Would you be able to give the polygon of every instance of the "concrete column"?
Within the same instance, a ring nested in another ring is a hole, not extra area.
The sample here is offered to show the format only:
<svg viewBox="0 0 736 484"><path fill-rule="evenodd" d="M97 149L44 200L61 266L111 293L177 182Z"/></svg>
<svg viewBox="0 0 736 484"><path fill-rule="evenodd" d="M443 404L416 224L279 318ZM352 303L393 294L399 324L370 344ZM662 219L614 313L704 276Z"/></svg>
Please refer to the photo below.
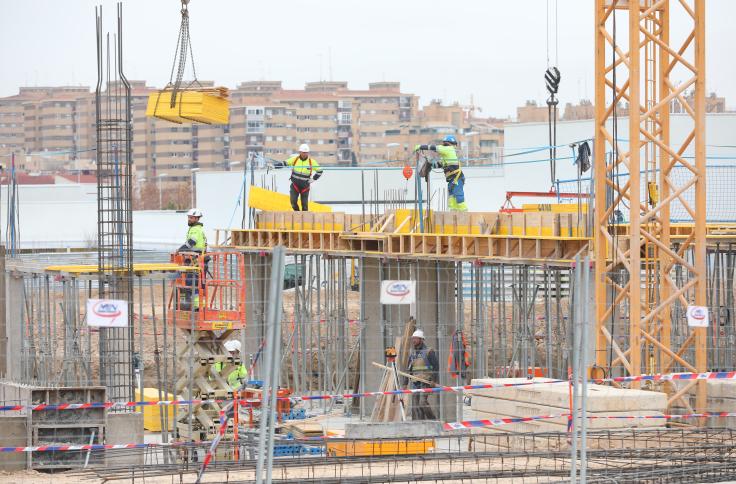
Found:
<svg viewBox="0 0 736 484"><path fill-rule="evenodd" d="M23 323L22 318L23 290L23 278L21 274L16 272L12 272L7 274L5 278L6 283L5 300L10 304L6 304L6 335L7 339L6 346L6 379L18 382L21 378L22 338L22 327Z"/></svg>
<svg viewBox="0 0 736 484"><path fill-rule="evenodd" d="M264 340L266 328L265 321L268 296L268 281L270 276L271 255L246 254L246 327L241 333L241 341L245 358L255 357L261 344ZM256 368L260 367L261 359L263 355L261 354Z"/></svg>
<svg viewBox="0 0 736 484"><path fill-rule="evenodd" d="M362 316L365 324L365 360L366 364L364 390L369 391L378 390L384 372L370 363L374 361L383 363L385 347L394 344L393 338L402 336L404 327L410 316L410 306L381 306L380 301L380 280L411 279L411 273L415 274L417 285L417 299L415 310L418 327L424 330L427 344L437 352L440 365L440 384L452 384L446 370L446 364L451 336L455 329L455 284L456 272L454 262L421 261L401 262L367 258L363 258L363 279L361 283ZM456 420L456 398L454 394L440 394L439 398L435 397L433 403L440 419L446 421ZM373 398L364 405L369 415L374 403Z"/></svg>
<svg viewBox="0 0 736 484"><path fill-rule="evenodd" d="M362 340L366 346L360 349L363 354L361 360L366 363L362 373L364 380L362 387L364 391L374 391L379 389L384 372L371 364L371 362L384 362L384 346L383 333L381 329L382 321L382 309L380 303L380 260L373 258L363 258L361 274L363 278L360 282L360 294L363 312L361 318L364 325L364 336ZM375 403L376 398L366 398L364 406L365 416L369 416Z"/></svg>

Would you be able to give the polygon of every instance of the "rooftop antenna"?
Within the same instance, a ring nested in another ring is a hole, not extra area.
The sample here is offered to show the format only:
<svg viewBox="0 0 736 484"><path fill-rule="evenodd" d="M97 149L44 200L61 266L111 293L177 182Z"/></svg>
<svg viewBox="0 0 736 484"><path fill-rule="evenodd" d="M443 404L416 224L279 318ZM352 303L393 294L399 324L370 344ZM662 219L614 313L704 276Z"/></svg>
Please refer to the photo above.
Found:
<svg viewBox="0 0 736 484"><path fill-rule="evenodd" d="M328 49L328 66L329 82L333 81L332 64L331 45Z"/></svg>

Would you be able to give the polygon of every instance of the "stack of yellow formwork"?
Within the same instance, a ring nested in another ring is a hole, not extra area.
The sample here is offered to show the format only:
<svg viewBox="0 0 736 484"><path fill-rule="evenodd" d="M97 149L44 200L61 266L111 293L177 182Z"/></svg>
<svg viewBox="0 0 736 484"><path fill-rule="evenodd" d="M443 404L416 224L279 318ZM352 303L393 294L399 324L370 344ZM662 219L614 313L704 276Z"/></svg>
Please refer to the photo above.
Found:
<svg viewBox="0 0 736 484"><path fill-rule="evenodd" d="M275 192L252 185L249 188L248 206L259 210L268 211L289 211L292 209L289 195ZM331 212L332 208L329 206L310 201L308 206L310 212Z"/></svg>
<svg viewBox="0 0 736 484"><path fill-rule="evenodd" d="M224 87L177 91L173 107L171 103L173 91L166 89L150 95L148 101L146 115L150 117L155 117L179 124L190 122L198 122L208 124L229 124L229 110L228 89Z"/></svg>
<svg viewBox="0 0 736 484"><path fill-rule="evenodd" d="M173 430L175 419L175 415L176 407L169 405L163 406L157 405L143 406L144 425L144 429L151 431L162 431L162 407L168 414L167 420L168 426L168 430ZM136 401L155 402L159 402L159 389L147 387L143 389L143 395L141 395L139 387L135 389L135 395ZM169 400L175 400L174 395L162 391L162 398Z"/></svg>

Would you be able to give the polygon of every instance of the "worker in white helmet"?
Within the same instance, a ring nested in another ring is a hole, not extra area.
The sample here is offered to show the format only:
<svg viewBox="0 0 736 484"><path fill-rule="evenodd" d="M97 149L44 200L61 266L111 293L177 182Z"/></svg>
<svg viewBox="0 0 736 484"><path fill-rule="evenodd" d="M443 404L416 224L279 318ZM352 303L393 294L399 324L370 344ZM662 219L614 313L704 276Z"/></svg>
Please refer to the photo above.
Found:
<svg viewBox="0 0 736 484"><path fill-rule="evenodd" d="M298 201L300 198L302 211L308 211L308 202L310 186L312 182L317 180L321 177L323 172L317 161L310 156L310 147L306 144L299 145L299 152L281 163L279 166L292 166L290 193L290 201L294 211L300 211Z"/></svg>
<svg viewBox="0 0 736 484"><path fill-rule="evenodd" d="M420 378L425 381L411 380L409 381L411 389L431 388L435 386L438 381L439 371L439 361L436 352L426 345L424 332L418 328L412 335L411 342L412 346L412 350L409 356L408 369L408 373L413 376ZM429 402L429 397L431 393L418 392L412 394L412 420L436 420L436 416Z"/></svg>
<svg viewBox="0 0 736 484"><path fill-rule="evenodd" d="M214 370L216 371L226 378L228 385L234 390L240 388L247 379L248 373L246 366L240 359L241 345L240 341L236 340L229 340L224 343L225 350L226 349L231 357L236 361L240 360L237 365L229 368L229 372L226 376L221 374L225 365L222 361L214 364Z"/></svg>
<svg viewBox="0 0 736 484"><path fill-rule="evenodd" d="M206 249L207 243L206 235L204 230L203 225L200 221L203 215L202 211L197 208L192 208L187 213L188 230L186 236L185 242L179 249L179 251L190 251L203 253Z"/></svg>
<svg viewBox="0 0 736 484"><path fill-rule="evenodd" d="M203 216L203 212L197 208L192 208L187 213L187 218L188 228L184 244L178 250L178 252L193 252L202 254L206 251L207 245L207 240L203 225L200 221ZM182 297L180 300L180 309L185 310L189 310L189 308L199 309L200 275L193 272L187 272L186 277L186 283L187 289L181 293ZM197 261L197 256L187 257L183 260L186 265L196 265ZM207 263L207 258L205 258L205 268Z"/></svg>

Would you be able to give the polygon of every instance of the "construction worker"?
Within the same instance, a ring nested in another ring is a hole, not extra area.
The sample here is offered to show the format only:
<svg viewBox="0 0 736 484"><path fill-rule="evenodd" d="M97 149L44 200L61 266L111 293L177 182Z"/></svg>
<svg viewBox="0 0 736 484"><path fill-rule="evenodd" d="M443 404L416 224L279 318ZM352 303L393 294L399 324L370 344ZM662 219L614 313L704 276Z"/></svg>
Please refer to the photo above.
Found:
<svg viewBox="0 0 736 484"><path fill-rule="evenodd" d="M411 389L431 388L435 386L438 381L439 371L439 361L436 352L425 344L425 337L424 333L421 329L417 329L412 335L411 342L412 346L412 350L409 356L408 373L413 376L419 378L424 381L410 380ZM412 420L436 420L435 414L431 407L429 400L430 393L421 393L412 393Z"/></svg>
<svg viewBox="0 0 736 484"><path fill-rule="evenodd" d="M237 367L231 369L229 375L221 375L226 378L228 385L234 390L240 388L247 379L248 375L248 371L245 365L242 361ZM240 358L241 343L237 340L229 340L224 343L225 348L233 358ZM214 370L221 374L225 364L222 362L217 362L214 366Z"/></svg>
<svg viewBox="0 0 736 484"><path fill-rule="evenodd" d="M188 225L189 227L186 236L185 243L177 251L187 251L203 253L206 249L207 245L206 235L204 230L203 225L200 221L203 215L202 211L197 208L193 208L187 212Z"/></svg>
<svg viewBox="0 0 736 484"><path fill-rule="evenodd" d="M310 185L321 177L323 172L316 160L312 159L309 155L310 149L306 143L299 146L299 153L292 156L278 166L292 166L290 193L290 201L294 211L300 211L297 201L301 199L301 211L308 211L308 202Z"/></svg>
<svg viewBox="0 0 736 484"><path fill-rule="evenodd" d="M178 250L178 252L194 252L202 254L206 251L207 245L206 235L204 230L203 225L200 221L203 215L202 211L197 208L192 208L187 213L188 225L189 227L186 235L185 242ZM187 288L182 294L181 309L186 310L190 308L199 309L199 304L200 278L199 274L191 272L187 272L186 277L186 284ZM185 258L185 263L192 265L196 264L196 256Z"/></svg>
<svg viewBox="0 0 736 484"><path fill-rule="evenodd" d="M448 135L444 137L441 145L416 145L414 152L428 150L437 152L440 159L437 167L442 168L447 182L448 200L448 206L451 211L467 211L467 204L465 201L464 189L465 177L461 169L457 146L457 141L454 135Z"/></svg>

